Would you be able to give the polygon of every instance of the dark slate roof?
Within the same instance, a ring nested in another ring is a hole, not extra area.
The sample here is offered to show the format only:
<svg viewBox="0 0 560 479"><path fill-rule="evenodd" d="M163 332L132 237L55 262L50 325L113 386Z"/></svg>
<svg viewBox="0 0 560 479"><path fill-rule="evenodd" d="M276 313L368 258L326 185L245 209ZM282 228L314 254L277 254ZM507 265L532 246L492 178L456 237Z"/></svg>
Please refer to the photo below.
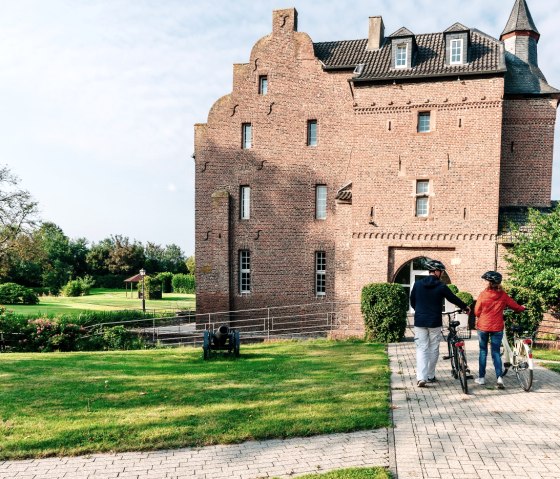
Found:
<svg viewBox="0 0 560 479"><path fill-rule="evenodd" d="M548 84L543 74L538 66L526 63L514 55L506 51L505 55L507 68L507 72L505 78L505 94L532 94L536 95L547 94L558 94L560 91Z"/></svg>
<svg viewBox="0 0 560 479"><path fill-rule="evenodd" d="M516 0L510 16L502 35L516 31L532 31L539 34L531 15L525 0Z"/></svg>
<svg viewBox="0 0 560 479"><path fill-rule="evenodd" d="M499 211L498 230L498 241L502 243L514 243L514 235L512 232L512 225L519 228L519 232L527 234L531 232L531 229L529 225L529 210L532 209L539 211L542 213L549 213L558 206L559 202L557 201L552 201L550 207L535 207L531 208L524 206L516 206L500 207Z"/></svg>
<svg viewBox="0 0 560 479"><path fill-rule="evenodd" d="M469 50L469 63L462 65L446 65L444 33L420 34L415 36L417 46L413 61L413 67L409 69L391 69L391 55L392 51L391 42L386 40L380 49L367 51L368 39L314 43L315 56L324 64L326 69L348 69L360 64L365 64L361 74L354 76L354 80L361 81L375 81L412 78L426 78L430 77L478 74L495 74L505 72L503 44L498 40L472 28L471 33L471 46Z"/></svg>

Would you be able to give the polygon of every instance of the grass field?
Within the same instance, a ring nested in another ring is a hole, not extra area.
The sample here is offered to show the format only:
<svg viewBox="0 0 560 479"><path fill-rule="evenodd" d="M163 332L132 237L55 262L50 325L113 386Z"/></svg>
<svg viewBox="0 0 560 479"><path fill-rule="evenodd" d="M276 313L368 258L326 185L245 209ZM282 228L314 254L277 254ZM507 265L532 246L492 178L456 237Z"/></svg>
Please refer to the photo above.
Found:
<svg viewBox="0 0 560 479"><path fill-rule="evenodd" d="M188 348L118 352L84 353L0 354L0 459L82 454L105 451L145 450L237 442L253 439L293 437L382 427L389 424L388 404L389 370L385 346L355 341L325 341L291 341L248 346L242 346L241 355L237 360L222 355L207 362L202 360L201 349Z"/></svg>
<svg viewBox="0 0 560 479"><path fill-rule="evenodd" d="M560 350L544 350L535 349L533 352L533 357L536 359L540 359L550 361L559 361L556 363L541 363L541 365L547 368L556 372L560 373Z"/></svg>
<svg viewBox="0 0 560 479"><path fill-rule="evenodd" d="M7 309L19 314L25 314L33 316L79 313L85 311L95 310L100 311L111 311L129 309L142 309L142 301L136 297L131 298L132 293L124 290L106 289L92 289L90 295L78 297L65 297L41 296L39 305L7 305ZM146 311L174 310L178 309L187 310L195 308L195 294L166 293L161 300L146 300Z"/></svg>
<svg viewBox="0 0 560 479"><path fill-rule="evenodd" d="M392 476L386 469L378 467L373 468L359 468L347 469L325 473L321 473L301 476L298 476L298 479L390 479Z"/></svg>

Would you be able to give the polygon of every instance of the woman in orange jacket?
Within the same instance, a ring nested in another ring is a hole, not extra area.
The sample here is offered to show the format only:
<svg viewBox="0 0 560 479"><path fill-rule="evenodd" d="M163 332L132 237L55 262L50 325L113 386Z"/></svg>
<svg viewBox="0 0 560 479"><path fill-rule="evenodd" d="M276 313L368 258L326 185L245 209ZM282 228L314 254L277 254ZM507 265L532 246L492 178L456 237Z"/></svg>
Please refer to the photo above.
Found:
<svg viewBox="0 0 560 479"><path fill-rule="evenodd" d="M504 326L504 318L503 313L504 309L509 308L517 312L523 312L526 308L518 304L504 292L501 285L502 279L502 274L494 271L489 271L483 274L482 278L489 282L487 287L479 296L476 302L475 309L475 314L477 318L476 327L478 331L479 347L479 377L474 381L480 385L485 385L485 379L488 348L489 340L491 344L491 353L497 379L497 386L500 390L504 388L502 376L502 363L500 353L500 347L502 342Z"/></svg>

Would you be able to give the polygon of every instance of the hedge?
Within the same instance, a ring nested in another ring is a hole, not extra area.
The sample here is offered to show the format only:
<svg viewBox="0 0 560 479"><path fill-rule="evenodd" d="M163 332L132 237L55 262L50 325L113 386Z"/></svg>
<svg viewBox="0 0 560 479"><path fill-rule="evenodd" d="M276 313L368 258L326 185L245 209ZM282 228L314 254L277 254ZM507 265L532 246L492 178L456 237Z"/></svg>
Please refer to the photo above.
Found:
<svg viewBox="0 0 560 479"><path fill-rule="evenodd" d="M195 280L195 276L191 274L174 274L172 281L173 291L179 293L194 294L196 289Z"/></svg>
<svg viewBox="0 0 560 479"><path fill-rule="evenodd" d="M398 342L403 338L407 326L408 296L405 290L400 284L392 283L374 283L365 286L362 290L361 303L361 308L364 319L365 327L365 338L370 341L389 342Z"/></svg>

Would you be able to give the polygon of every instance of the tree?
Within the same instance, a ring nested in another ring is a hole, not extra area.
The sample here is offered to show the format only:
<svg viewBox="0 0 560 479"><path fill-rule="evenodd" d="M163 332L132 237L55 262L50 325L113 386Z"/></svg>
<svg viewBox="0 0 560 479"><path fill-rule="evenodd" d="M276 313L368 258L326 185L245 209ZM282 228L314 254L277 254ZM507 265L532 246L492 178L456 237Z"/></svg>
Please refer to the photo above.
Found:
<svg viewBox="0 0 560 479"><path fill-rule="evenodd" d="M71 278L74 271L74 258L72 253L69 239L64 233L60 227L53 223L49 222L44 222L40 228L33 233L33 238L37 242L41 252L40 260L42 269L42 286L48 288L52 294L58 294L61 289Z"/></svg>
<svg viewBox="0 0 560 479"><path fill-rule="evenodd" d="M107 266L110 273L115 274L128 274L139 271L143 266L145 261L144 250L142 244L135 241L134 242L130 242L129 238L121 235L116 235L111 237L113 243L113 247L110 251Z"/></svg>
<svg viewBox="0 0 560 479"><path fill-rule="evenodd" d="M183 252L180 247L174 244L170 244L165 246L163 257L163 263L164 271L175 273L186 273L185 256Z"/></svg>
<svg viewBox="0 0 560 479"><path fill-rule="evenodd" d="M11 173L7 166L2 166L0 169L0 255L4 254L11 242L15 240L19 234L26 231L35 224L37 211L37 204L32 198L29 192L19 187L19 179Z"/></svg>
<svg viewBox="0 0 560 479"><path fill-rule="evenodd" d="M185 263L189 274L195 274L196 268L195 257L193 254L186 259Z"/></svg>
<svg viewBox="0 0 560 479"><path fill-rule="evenodd" d="M560 207L558 203L550 213L543 213L536 210L529 210L529 220L526 233L521 232L518 228L514 229L516 241L510 253L506 258L510 266L511 276L510 282L513 286L534 292L541 300L545 308L560 307Z"/></svg>
<svg viewBox="0 0 560 479"><path fill-rule="evenodd" d="M148 241L144 249L145 257L145 269L150 273L158 272L162 272L165 270L164 265L164 249L159 245Z"/></svg>

